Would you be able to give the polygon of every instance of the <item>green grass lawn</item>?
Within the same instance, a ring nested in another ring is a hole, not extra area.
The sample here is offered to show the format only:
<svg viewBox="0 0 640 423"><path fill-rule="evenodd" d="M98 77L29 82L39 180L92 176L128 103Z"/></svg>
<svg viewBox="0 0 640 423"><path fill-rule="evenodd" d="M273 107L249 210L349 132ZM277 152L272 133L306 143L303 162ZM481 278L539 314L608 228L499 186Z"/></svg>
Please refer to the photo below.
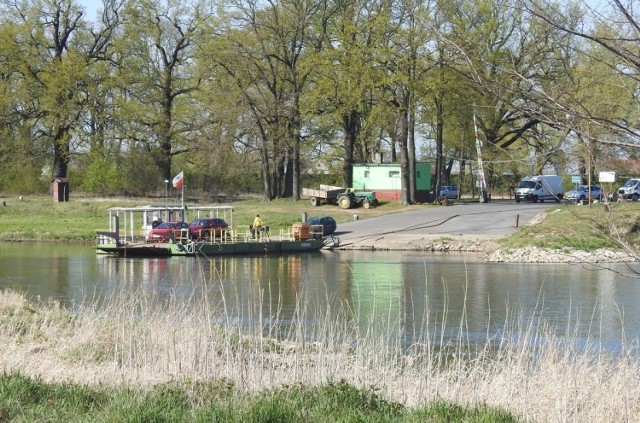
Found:
<svg viewBox="0 0 640 423"><path fill-rule="evenodd" d="M26 197L22 199L5 197L0 196L0 200L7 205L0 205L0 239L5 241L16 240L50 241L61 240L77 240L94 241L96 230L107 230L109 225L108 212L109 207L122 206L131 207L158 203L158 199L96 199L92 198L76 199L63 203L53 203L49 197ZM234 207L234 225L238 228L248 227L253 221L256 214L260 214L266 224L274 230L291 227L295 222L300 222L304 212L308 217L321 216L332 216L338 223L352 220L356 214L361 219L390 213L394 213L426 206L413 206L405 207L398 203L382 202L378 207L367 209L362 208L343 210L334 205L311 206L309 200L293 201L285 198L267 202L254 199L236 201L228 204ZM204 205L203 203L190 202L186 203ZM192 220L194 216L190 216L188 220Z"/></svg>

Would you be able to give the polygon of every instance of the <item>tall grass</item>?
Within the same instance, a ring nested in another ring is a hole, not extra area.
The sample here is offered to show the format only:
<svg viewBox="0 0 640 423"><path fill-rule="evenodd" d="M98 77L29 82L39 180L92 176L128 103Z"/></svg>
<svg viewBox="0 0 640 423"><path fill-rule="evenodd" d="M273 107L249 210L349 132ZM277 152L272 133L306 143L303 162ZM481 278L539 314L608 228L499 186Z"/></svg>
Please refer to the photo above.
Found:
<svg viewBox="0 0 640 423"><path fill-rule="evenodd" d="M286 387L301 386L311 389L343 383L375 393L383 401L416 410L437 409L442 402L466 409L473 407L507 410L522 421L561 421L600 422L640 420L640 365L635 344L626 342L622 352L609 353L594 341L578 339L573 328L560 329L514 310L497 336L488 334L484 343L469 339L464 318L459 324L459 337L451 343L443 337L444 330L430 331L434 324L417 318L414 330L421 335L411 346L403 345L402 321L378 308L375 316L334 303L335 310L318 310L301 297L293 319L282 321L277 303L268 311L260 306L263 293L256 288L254 306L249 315L236 315L228 303L210 301L210 291L217 289L214 281L201 282L212 285L185 299L175 296L157 297L146 292L120 292L107 298L93 299L68 310L52 302L34 302L10 290L0 293L0 353L2 369L53 382L132 389L150 392L153 387L175 382L201 383L226 381L243 395L255 396L265 392L281 392L253 404L268 409L280 403L279 413L294 405L277 396L289 397L303 394L306 390L278 391ZM342 395L359 395L346 390ZM382 321L384 328L375 326Z"/></svg>

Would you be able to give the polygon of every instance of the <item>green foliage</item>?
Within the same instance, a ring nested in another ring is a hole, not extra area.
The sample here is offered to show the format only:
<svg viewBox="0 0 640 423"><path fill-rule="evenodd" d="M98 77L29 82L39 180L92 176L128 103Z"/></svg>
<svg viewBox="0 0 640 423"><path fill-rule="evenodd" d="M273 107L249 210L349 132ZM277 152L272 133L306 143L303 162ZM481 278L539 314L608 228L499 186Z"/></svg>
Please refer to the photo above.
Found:
<svg viewBox="0 0 640 423"><path fill-rule="evenodd" d="M303 187L312 188L319 188L320 184L326 185L339 186L340 188L343 184L342 177L340 174L332 173L327 174L309 175L304 175L301 180Z"/></svg>
<svg viewBox="0 0 640 423"><path fill-rule="evenodd" d="M522 175L551 162L586 174L587 151L576 144L575 134L589 134L592 175L605 166L602 159L625 157L608 142L634 140L637 105L634 74L623 66L613 66L627 50L605 48L609 43L625 45L626 32L638 27L615 11L594 18L593 34L604 43L588 45L549 24L555 12L544 19L521 7L516 0L464 2L402 3L391 13L384 7L356 2L325 8L311 2L280 1L263 3L241 2L238 8L208 10L208 3L146 2L142 8L129 3L117 11L118 20L87 22L74 4L58 9L55 2L8 4L0 7L6 18L0 25L0 57L4 71L0 86L0 189L7 192L42 193L50 186L37 175L45 164L59 172L68 165L73 187L92 193L141 195L163 191L163 181L184 168L192 177L192 189L212 194L267 191L265 198L277 198L291 186L293 162L299 156L301 174L329 169L334 173L351 160L371 161L381 152L387 160L413 129L423 156L442 158L445 178L461 164L475 159L472 113L477 113L488 175L493 189L502 183L491 179L503 173ZM575 3L556 8L563 24L579 27L586 17ZM118 2L105 4L106 14L114 17ZM469 187L473 182L468 175L459 184ZM402 128L406 111L412 127ZM428 151L436 141L440 151ZM469 169L462 167L461 174L470 175Z"/></svg>
<svg viewBox="0 0 640 423"><path fill-rule="evenodd" d="M110 195L121 193L124 186L124 181L120 170L116 162L105 156L100 154L96 154L91 157L89 165L82 181L82 189L86 192L91 194Z"/></svg>
<svg viewBox="0 0 640 423"><path fill-rule="evenodd" d="M164 179L161 174L161 171L156 164L151 155L140 149L131 149L127 155L123 157L120 167L122 174L121 176L123 183L121 194L144 196L153 193L160 193L164 194L165 186Z"/></svg>
<svg viewBox="0 0 640 423"><path fill-rule="evenodd" d="M7 161L7 165L0 172L0 190L8 193L28 195L29 194L39 194L46 193L50 186L51 182L49 175L43 176L40 169L33 164L25 164L20 166L16 166Z"/></svg>

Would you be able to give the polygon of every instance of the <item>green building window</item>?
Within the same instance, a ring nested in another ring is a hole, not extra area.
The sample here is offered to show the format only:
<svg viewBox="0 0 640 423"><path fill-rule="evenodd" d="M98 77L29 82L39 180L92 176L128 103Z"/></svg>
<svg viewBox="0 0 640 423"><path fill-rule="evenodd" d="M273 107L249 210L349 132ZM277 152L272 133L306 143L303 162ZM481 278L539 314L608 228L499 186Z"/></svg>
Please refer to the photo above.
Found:
<svg viewBox="0 0 640 423"><path fill-rule="evenodd" d="M370 176L370 172L369 170L365 170L364 172L364 176L365 178L369 178Z"/></svg>
<svg viewBox="0 0 640 423"><path fill-rule="evenodd" d="M389 177L392 178L399 178L400 176L400 171L399 171L391 170L393 171L389 171Z"/></svg>

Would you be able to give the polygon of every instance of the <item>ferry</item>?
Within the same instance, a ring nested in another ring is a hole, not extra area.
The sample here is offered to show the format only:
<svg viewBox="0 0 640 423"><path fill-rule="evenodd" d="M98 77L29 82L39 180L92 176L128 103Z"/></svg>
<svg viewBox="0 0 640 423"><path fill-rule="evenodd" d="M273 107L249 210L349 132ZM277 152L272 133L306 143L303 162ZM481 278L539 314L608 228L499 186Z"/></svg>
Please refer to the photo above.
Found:
<svg viewBox="0 0 640 423"><path fill-rule="evenodd" d="M268 225L253 233L249 230L235 230L233 222L233 206L195 206L147 205L132 207L114 207L109 209L109 230L97 231L97 252L116 255L122 257L218 256L227 255L256 255L316 252L326 246L335 246L340 241L331 235L325 235L323 225L310 225L304 222L297 222L285 229L281 229L273 234ZM187 212L196 214L196 218L215 217L224 219L228 224L227 228L206 234L193 235L188 228L177 229L168 235L166 240L158 242L148 238L148 234L154 227L154 221L161 219L186 221ZM120 229L121 223L123 228L122 235Z"/></svg>

